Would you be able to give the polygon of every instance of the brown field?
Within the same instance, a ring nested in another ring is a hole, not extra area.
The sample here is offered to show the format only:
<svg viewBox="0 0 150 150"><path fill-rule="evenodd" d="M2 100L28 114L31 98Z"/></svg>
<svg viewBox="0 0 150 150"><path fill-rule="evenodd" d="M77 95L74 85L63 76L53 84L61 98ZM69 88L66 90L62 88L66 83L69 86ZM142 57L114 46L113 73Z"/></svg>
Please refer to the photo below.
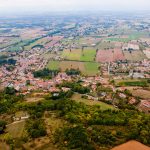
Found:
<svg viewBox="0 0 150 150"><path fill-rule="evenodd" d="M134 52L133 50L131 54L129 51L123 51L125 58L130 61L141 61L146 58L146 57L142 51L138 50L134 50Z"/></svg>
<svg viewBox="0 0 150 150"><path fill-rule="evenodd" d="M72 69L70 68L78 69L84 71L85 71L84 63L83 62L69 61L62 61L60 64L60 69L61 67L62 71L65 71L67 69Z"/></svg>
<svg viewBox="0 0 150 150"><path fill-rule="evenodd" d="M150 99L150 91L141 89L136 89L138 90L133 90L132 92L133 96L137 96L143 99Z"/></svg>
<svg viewBox="0 0 150 150"><path fill-rule="evenodd" d="M107 62L111 62L119 60L124 60L125 59L121 50L119 49L113 49L115 50L111 49L113 50L99 50L96 57L96 61L99 62L103 62L101 63Z"/></svg>
<svg viewBox="0 0 150 150"><path fill-rule="evenodd" d="M111 150L150 150L150 147L149 147L145 145L140 143L141 142L134 141L130 141L128 142L123 144L115 147Z"/></svg>

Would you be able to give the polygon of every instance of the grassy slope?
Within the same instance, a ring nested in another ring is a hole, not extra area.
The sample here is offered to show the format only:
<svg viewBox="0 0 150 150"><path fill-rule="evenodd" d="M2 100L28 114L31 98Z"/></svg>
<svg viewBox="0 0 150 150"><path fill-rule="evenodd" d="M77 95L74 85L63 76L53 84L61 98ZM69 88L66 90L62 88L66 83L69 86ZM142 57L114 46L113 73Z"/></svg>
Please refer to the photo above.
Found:
<svg viewBox="0 0 150 150"><path fill-rule="evenodd" d="M9 134L14 138L21 137L24 130L25 125L25 121L18 121L20 122L13 123L7 126L7 129L6 129Z"/></svg>
<svg viewBox="0 0 150 150"><path fill-rule="evenodd" d="M105 103L99 101L95 101L82 98L81 99L81 95L79 94L74 94L72 98L72 100L75 100L77 102L82 102L87 105L93 105L91 106L95 105L99 105L101 109L101 110L114 109L116 109L114 107Z"/></svg>

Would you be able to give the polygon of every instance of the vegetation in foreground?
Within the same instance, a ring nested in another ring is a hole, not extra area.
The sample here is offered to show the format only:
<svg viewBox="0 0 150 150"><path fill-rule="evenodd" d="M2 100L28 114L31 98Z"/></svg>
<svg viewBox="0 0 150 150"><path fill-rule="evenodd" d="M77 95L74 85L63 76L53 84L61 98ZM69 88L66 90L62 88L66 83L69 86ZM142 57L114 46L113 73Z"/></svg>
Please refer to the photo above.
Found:
<svg viewBox="0 0 150 150"><path fill-rule="evenodd" d="M66 98L64 96L58 100L51 100L51 96L47 96L45 100L35 103L26 103L23 101L17 101L16 99L17 95L12 96L7 88L7 91L1 93L1 103L5 104L4 111L1 110L1 115L5 114L9 115L21 110L22 111L27 111L30 117L26 122L24 131L20 137L15 138L7 134L5 130L7 122L3 120L0 121L1 134L3 138L13 149L20 148L24 147L29 141L32 141L38 138L46 137L50 137L49 142L59 149L78 149L93 150L98 148L103 149L109 149L116 145L118 145L132 139L137 140L147 145L150 145L150 136L149 138L150 130L150 115L146 114L140 112L135 109L127 109L127 107L122 109L108 109L102 110L102 106L94 105L86 105L83 103L77 102L73 100L68 99L71 94ZM61 127L56 128L54 133L52 134L47 131L54 129L47 125L46 120L53 117L61 119L62 124ZM15 107L9 105L10 101L9 100L10 98L16 101L12 101ZM45 115L46 111L48 115ZM7 105L7 109L5 108Z"/></svg>

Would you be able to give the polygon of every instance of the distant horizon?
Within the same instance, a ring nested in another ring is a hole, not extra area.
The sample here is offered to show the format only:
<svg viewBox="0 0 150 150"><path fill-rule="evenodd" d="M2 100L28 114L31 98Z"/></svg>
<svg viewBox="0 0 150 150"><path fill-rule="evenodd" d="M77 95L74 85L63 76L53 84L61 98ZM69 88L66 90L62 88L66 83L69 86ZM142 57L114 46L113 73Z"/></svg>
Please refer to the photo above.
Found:
<svg viewBox="0 0 150 150"><path fill-rule="evenodd" d="M145 10L141 11L143 10L137 12L133 11L126 11L105 10L88 11L86 10L77 10L79 11L75 10L77 11L47 11L39 12L33 11L19 12L21 13L17 12L0 12L0 18L6 17L10 18L17 17L39 16L43 15L48 16L58 15L59 16L80 15L95 15L93 14L98 15L120 15L118 16L125 15L142 15L144 14L150 16L150 10Z"/></svg>
<svg viewBox="0 0 150 150"><path fill-rule="evenodd" d="M124 1L118 0L104 0L106 1L100 0L59 0L55 1L51 0L0 0L0 15L7 15L7 14L11 15L29 14L29 13L36 14L49 13L78 12L98 12L102 11L107 12L122 12L131 13L146 12L150 12L149 7L150 9L150 0L128 0Z"/></svg>

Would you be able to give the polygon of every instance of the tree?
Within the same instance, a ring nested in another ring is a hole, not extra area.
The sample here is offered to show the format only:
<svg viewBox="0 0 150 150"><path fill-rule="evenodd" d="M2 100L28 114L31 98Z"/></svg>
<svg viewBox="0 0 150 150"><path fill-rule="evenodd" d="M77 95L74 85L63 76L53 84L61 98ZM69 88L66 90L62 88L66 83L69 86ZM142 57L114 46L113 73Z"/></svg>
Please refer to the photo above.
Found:
<svg viewBox="0 0 150 150"><path fill-rule="evenodd" d="M5 89L5 93L11 95L12 95L16 93L16 89L15 91L14 87L6 87Z"/></svg>
<svg viewBox="0 0 150 150"><path fill-rule="evenodd" d="M4 122L6 121L0 120L0 134L4 133L4 129L6 128L6 124L8 123Z"/></svg>

